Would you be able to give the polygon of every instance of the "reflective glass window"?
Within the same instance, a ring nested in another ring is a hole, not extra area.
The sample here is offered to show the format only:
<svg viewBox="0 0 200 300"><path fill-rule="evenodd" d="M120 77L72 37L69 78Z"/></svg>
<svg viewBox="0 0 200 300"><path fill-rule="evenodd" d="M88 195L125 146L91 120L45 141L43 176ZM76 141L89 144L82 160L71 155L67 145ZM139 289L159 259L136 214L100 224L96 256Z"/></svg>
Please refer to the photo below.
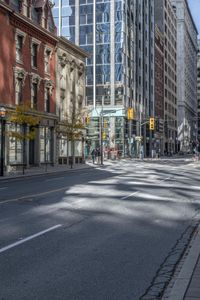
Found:
<svg viewBox="0 0 200 300"><path fill-rule="evenodd" d="M58 7L59 5L59 0L54 0L54 7Z"/></svg>
<svg viewBox="0 0 200 300"><path fill-rule="evenodd" d="M80 15L80 20L79 18L80 25L86 24L86 15Z"/></svg>
<svg viewBox="0 0 200 300"><path fill-rule="evenodd" d="M110 63L110 45L108 44L104 44L106 45L97 45L96 48L96 63L99 64Z"/></svg>
<svg viewBox="0 0 200 300"><path fill-rule="evenodd" d="M120 43L115 43L115 62L118 63L122 63L122 50L123 52L122 44Z"/></svg>
<svg viewBox="0 0 200 300"><path fill-rule="evenodd" d="M122 81L123 69L122 64L115 64L115 81Z"/></svg>
<svg viewBox="0 0 200 300"><path fill-rule="evenodd" d="M53 16L55 17L59 17L59 8L54 8L53 11Z"/></svg>
<svg viewBox="0 0 200 300"><path fill-rule="evenodd" d="M99 43L110 42L110 24L108 23L104 24L97 24L96 27L96 42Z"/></svg>

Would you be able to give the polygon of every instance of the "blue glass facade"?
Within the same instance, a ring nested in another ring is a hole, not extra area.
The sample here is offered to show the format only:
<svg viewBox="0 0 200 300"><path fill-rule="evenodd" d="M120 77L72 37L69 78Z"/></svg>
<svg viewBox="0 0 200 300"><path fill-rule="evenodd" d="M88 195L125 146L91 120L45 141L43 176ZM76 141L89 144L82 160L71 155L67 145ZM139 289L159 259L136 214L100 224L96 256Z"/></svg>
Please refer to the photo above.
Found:
<svg viewBox="0 0 200 300"><path fill-rule="evenodd" d="M59 29L60 35L64 36L73 42L78 44L91 55L87 60L86 65L86 83L87 87L86 96L87 104L92 105L93 103L93 93L91 92L94 87L94 73L95 71L96 99L96 104L102 105L102 100L104 105L124 105L123 94L125 90L123 87L125 70L124 69L125 53L123 53L123 49L124 41L126 37L124 32L126 19L125 8L125 0L118 1L114 1L114 19L111 20L111 0L96 0L95 11L95 19L94 16L94 5L92 0L67 1L55 0L55 4L53 9L53 13L56 25ZM111 72L111 68L113 69L114 77L113 84L116 84L121 87L116 87L112 104L110 98ZM95 64L95 69L93 60L94 46L96 51ZM96 41L94 41L93 31L94 33L94 19L95 21ZM113 34L114 46L114 50L111 44L111 37ZM114 65L111 66L111 54L114 58ZM79 3L79 6L77 10L75 4ZM76 31L76 26L78 26L80 30Z"/></svg>
<svg viewBox="0 0 200 300"><path fill-rule="evenodd" d="M70 41L74 42L90 54L86 62L86 104L95 108L103 106L112 109L117 109L122 108L126 112L127 107L134 107L136 114L136 118L139 118L139 112L142 106L142 115L145 119L152 111L154 98L153 89L154 72L153 69L154 43L153 22L154 0L72 0L74 1L55 0L55 5L53 9L53 14L61 35L67 37ZM115 136L115 140L125 153L126 143L131 140L133 136L139 135L139 124L135 121L128 125L125 112L120 116L115 115L114 125L110 122L113 132L110 136Z"/></svg>

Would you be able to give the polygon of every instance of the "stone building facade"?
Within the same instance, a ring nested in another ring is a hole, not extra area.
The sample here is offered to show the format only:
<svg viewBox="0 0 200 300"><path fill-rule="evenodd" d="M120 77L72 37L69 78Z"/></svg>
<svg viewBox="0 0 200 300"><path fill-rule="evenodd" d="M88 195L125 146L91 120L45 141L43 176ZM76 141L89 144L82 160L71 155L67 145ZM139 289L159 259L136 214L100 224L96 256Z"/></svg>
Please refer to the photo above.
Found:
<svg viewBox="0 0 200 300"><path fill-rule="evenodd" d="M178 138L180 145L180 150L184 152L191 152L194 144L196 143L197 129L197 80L196 82L197 74L197 35L198 33L189 8L188 4L186 0L171 0L174 10L177 16L177 73L178 95Z"/></svg>
<svg viewBox="0 0 200 300"><path fill-rule="evenodd" d="M169 154L177 152L177 24L176 15L171 4L171 0L155 0L155 23L157 24L163 35L164 41L164 153Z"/></svg>
<svg viewBox="0 0 200 300"><path fill-rule="evenodd" d="M60 37L57 46L57 67L56 71L57 75L56 84L56 91L57 109L58 121L60 125L65 124L66 120L72 123L72 116L75 116L75 119L79 119L84 123L87 115L87 111L85 111L85 58L87 55L85 51L71 43L66 39L64 37ZM71 140L69 141L68 137L61 134L58 135L57 144L57 155L58 155L57 159L59 164L68 164L73 155L74 163L78 162L82 162L84 157L84 130L83 135L76 139L74 143L74 149L72 150Z"/></svg>

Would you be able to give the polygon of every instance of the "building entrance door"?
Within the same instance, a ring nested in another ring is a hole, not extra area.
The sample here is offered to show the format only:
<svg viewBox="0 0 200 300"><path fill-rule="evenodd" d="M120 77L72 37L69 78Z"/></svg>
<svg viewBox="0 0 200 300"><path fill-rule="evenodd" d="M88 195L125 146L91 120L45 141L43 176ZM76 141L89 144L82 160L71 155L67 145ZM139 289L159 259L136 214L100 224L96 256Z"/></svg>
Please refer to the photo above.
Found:
<svg viewBox="0 0 200 300"><path fill-rule="evenodd" d="M34 140L30 140L29 143L29 164L32 165L35 163L35 152L34 150L35 146L35 142Z"/></svg>

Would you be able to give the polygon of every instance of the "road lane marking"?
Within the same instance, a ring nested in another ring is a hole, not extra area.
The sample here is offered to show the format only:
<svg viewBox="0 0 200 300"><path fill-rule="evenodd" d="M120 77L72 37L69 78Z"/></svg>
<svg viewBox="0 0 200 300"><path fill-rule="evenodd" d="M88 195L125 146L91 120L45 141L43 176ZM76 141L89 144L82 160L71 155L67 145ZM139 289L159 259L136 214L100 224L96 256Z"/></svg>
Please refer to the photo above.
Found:
<svg viewBox="0 0 200 300"><path fill-rule="evenodd" d="M42 235L44 235L44 234L54 230L61 227L63 225L59 224L57 225L56 225L45 230L39 232L35 234L21 240L9 245L2 248L0 248L0 253L2 253L10 249L26 242Z"/></svg>
<svg viewBox="0 0 200 300"><path fill-rule="evenodd" d="M46 179L45 182L56 180L63 179L66 177L58 177L56 178Z"/></svg>
<svg viewBox="0 0 200 300"><path fill-rule="evenodd" d="M141 191L138 191L134 192L128 195L121 198L121 200L124 200L140 192Z"/></svg>
<svg viewBox="0 0 200 300"><path fill-rule="evenodd" d="M30 199L31 198L35 198L39 196L42 196L57 192L64 191L62 190L67 190L67 187L63 187L61 188L52 190L36 194L33 194L20 197L6 200L2 201L0 201L0 205L3 204L9 203L12 202L16 202L22 200Z"/></svg>
<svg viewBox="0 0 200 300"><path fill-rule="evenodd" d="M124 200L134 195L139 193L141 191L137 191L135 192L134 192L128 195L121 198L121 200ZM168 177L162 180L158 181L158 183L161 182L165 181L171 178L172 177ZM143 184L144 184L144 183L143 182Z"/></svg>
<svg viewBox="0 0 200 300"><path fill-rule="evenodd" d="M163 182L170 179L174 177L175 176L169 177L168 177L157 182L160 183L158 182Z"/></svg>
<svg viewBox="0 0 200 300"><path fill-rule="evenodd" d="M7 187L3 187L1 188L0 189L1 190L9 188Z"/></svg>

